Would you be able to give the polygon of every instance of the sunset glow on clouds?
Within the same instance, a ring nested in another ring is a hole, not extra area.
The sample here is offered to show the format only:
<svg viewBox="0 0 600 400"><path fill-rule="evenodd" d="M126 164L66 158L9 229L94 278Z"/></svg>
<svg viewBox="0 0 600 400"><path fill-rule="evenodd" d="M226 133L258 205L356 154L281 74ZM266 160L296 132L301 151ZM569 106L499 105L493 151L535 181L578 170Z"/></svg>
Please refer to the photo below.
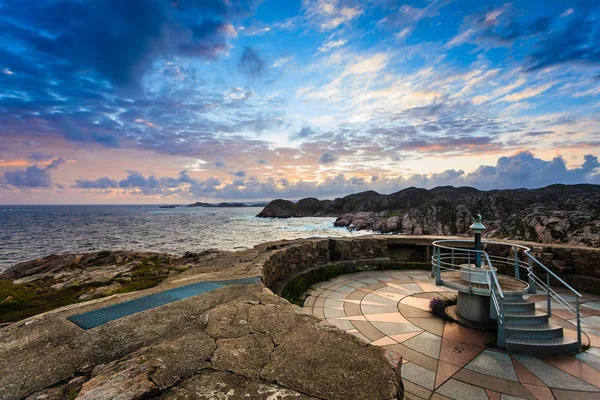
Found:
<svg viewBox="0 0 600 400"><path fill-rule="evenodd" d="M600 7L597 1L521 1L496 3L469 1L324 1L146 0L32 1L27 3L0 0L0 204L85 203L185 203L195 201L247 201L307 197L329 198L370 189L387 194L411 186L468 185L482 189L536 187L557 183L600 183Z"/></svg>

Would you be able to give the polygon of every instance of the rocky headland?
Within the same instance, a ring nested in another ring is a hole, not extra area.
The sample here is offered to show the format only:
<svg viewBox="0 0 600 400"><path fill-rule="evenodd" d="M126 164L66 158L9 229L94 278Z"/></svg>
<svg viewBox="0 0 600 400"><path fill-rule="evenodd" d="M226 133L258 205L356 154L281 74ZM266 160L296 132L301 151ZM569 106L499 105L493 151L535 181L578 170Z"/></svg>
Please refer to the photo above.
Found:
<svg viewBox="0 0 600 400"><path fill-rule="evenodd" d="M468 235L474 214L482 214L487 228L484 237L532 241L542 243L559 243L600 247L600 185L582 184L578 185L553 185L538 189L519 189L482 191L469 187L438 187L430 190L415 188L409 188L387 195L371 191L354 194L332 200L319 200L315 198L306 198L295 203L282 199L273 200L257 216L282 218L315 216L337 217L334 225L359 230L371 230L376 232L415 235Z"/></svg>

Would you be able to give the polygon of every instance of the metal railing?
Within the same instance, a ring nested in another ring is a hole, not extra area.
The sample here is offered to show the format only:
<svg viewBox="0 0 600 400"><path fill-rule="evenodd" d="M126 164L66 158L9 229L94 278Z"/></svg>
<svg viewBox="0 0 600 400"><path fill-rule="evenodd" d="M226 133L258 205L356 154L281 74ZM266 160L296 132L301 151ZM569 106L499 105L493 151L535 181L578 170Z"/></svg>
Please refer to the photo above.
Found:
<svg viewBox="0 0 600 400"><path fill-rule="evenodd" d="M528 249L523 252L527 255L529 261L528 266L528 275L529 279L534 281L547 295L547 310L550 316L551 314L551 297L566 310L576 317L577 339L579 345L581 345L581 323L580 302L581 294L565 282L543 264L530 254L531 249ZM575 307L574 307L550 287L550 278L551 276L569 290L575 295ZM535 275L533 263L544 270L546 273L546 284L540 278Z"/></svg>
<svg viewBox="0 0 600 400"><path fill-rule="evenodd" d="M485 261L485 265L490 267L485 269L487 291L496 312L499 330L498 335L498 345L504 346L504 295L498 280L496 269L501 267L507 271L515 271L509 275L521 280L522 273L527 276L529 287L528 292L533 294L537 293L538 288L547 294L547 307L548 315L552 316L552 299L569 312L576 318L577 338L579 345L581 345L581 322L580 303L581 294L571 287L531 254L531 249L522 245L493 241L483 241L482 245L488 247L497 246L512 247L508 257L488 254L485 250L478 250L464 246L473 246L474 242L470 240L441 240L433 242L434 250L431 260L432 267L431 276L436 278L436 285L442 286L442 271L459 270L464 270L464 265L468 264L468 277L464 280L468 282L468 292L473 293L472 273L481 274L483 271L470 268L478 253ZM551 278L569 290L575 297L575 307L549 286ZM535 274L534 266L538 268L546 275L545 282ZM519 251L526 256L519 257ZM483 294L480 288L476 292ZM448 286L453 287L447 282L443 282Z"/></svg>
<svg viewBox="0 0 600 400"><path fill-rule="evenodd" d="M476 286L475 291L481 294L485 291L490 296L491 302L494 308L498 325L498 346L505 346L505 325L503 301L504 301L504 294L498 280L497 274L490 257L485 251L466 247L451 246L451 244L473 245L473 241L463 240L441 240L433 242L434 252L432 259L432 277L436 276L436 285L442 286L442 270L460 270L462 278L462 272L467 271L467 279L463 279L468 282L468 291L470 294L474 292L474 288L473 284L480 285L487 285L487 290L481 288ZM474 268L473 262L477 259L478 254L482 260L484 269ZM482 274L485 276L482 281Z"/></svg>

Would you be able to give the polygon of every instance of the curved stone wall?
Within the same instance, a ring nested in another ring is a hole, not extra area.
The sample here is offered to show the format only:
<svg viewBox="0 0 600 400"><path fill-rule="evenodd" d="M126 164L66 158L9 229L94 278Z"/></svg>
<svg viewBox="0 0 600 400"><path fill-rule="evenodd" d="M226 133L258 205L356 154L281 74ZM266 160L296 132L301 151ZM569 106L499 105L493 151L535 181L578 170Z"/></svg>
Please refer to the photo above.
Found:
<svg viewBox="0 0 600 400"><path fill-rule="evenodd" d="M257 246L257 249L264 252L265 256L260 267L263 281L268 288L281 287L282 282L311 268L331 262L374 259L385 260L392 262L412 262L421 263L430 261L433 241L450 237L423 236L374 235L350 238L309 239L268 243ZM531 242L503 241L510 244L518 244L530 247L535 257L577 290L600 295L600 249L559 245L543 245ZM490 247L490 254L510 257L510 247L504 247L501 252ZM501 273L512 274L512 271L499 270Z"/></svg>

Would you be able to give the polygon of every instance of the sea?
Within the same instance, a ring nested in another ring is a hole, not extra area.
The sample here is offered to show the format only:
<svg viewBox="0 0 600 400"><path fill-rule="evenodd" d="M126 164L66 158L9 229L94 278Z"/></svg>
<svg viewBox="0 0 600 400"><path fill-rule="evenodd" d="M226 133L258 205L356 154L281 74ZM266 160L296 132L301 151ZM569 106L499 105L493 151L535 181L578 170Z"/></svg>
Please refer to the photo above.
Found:
<svg viewBox="0 0 600 400"><path fill-rule="evenodd" d="M155 205L90 205L48 206L0 206L0 272L16 263L55 254L81 253L105 250L122 250L162 252L179 255L189 252L198 252L211 248L236 251L251 248L259 243L284 239L339 236L357 236L373 233L369 231L351 231L333 226L335 218L292 218L288 219L256 218L261 207L231 208L178 207L169 210Z"/></svg>

